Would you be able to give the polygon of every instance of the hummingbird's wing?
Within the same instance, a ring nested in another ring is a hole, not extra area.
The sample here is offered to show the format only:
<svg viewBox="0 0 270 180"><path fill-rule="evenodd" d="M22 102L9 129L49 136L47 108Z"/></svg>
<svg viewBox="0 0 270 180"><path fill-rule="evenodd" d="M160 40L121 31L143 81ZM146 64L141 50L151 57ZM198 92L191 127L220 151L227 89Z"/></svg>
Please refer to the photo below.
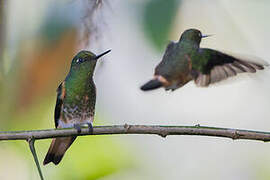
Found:
<svg viewBox="0 0 270 180"><path fill-rule="evenodd" d="M43 164L45 165L51 162L52 162L56 165L61 161L66 151L74 141L76 139L76 135L75 137L68 137L54 138L44 159ZM64 101L66 91L65 90L65 82L62 82L57 89L57 97L55 109L55 125L57 129L59 122L59 121L61 117L61 114L63 106L63 99Z"/></svg>
<svg viewBox="0 0 270 180"><path fill-rule="evenodd" d="M65 96L65 85L64 87L65 82L64 82L60 84L57 89L57 97L55 109L54 118L55 122L55 126L56 128L58 127L58 123L61 115L62 110L63 100Z"/></svg>
<svg viewBox="0 0 270 180"><path fill-rule="evenodd" d="M169 57L173 55L172 51L173 52L177 44L178 43L176 43L172 41L170 41L170 42L167 46L164 54L163 59L166 59L164 60L171 58Z"/></svg>
<svg viewBox="0 0 270 180"><path fill-rule="evenodd" d="M169 67L168 64L168 59L171 59L174 54L173 52L175 49L177 45L178 44L172 41L170 41L170 42L167 46L161 62L159 63L155 69L155 74L160 74L162 71L164 67Z"/></svg>
<svg viewBox="0 0 270 180"><path fill-rule="evenodd" d="M209 85L223 80L229 77L237 75L239 73L247 72L254 73L257 71L255 70L261 70L265 68L263 67L268 65L268 63L262 61L260 62L240 58L230 55L214 50L206 48L200 48L198 54L200 55L196 56L196 57L195 61L200 62L200 66L193 66L192 64L193 72L194 70L193 75L195 82L198 86L202 86L205 87Z"/></svg>
<svg viewBox="0 0 270 180"><path fill-rule="evenodd" d="M162 58L162 61L156 66L154 75L159 75L166 76L166 78L171 74L170 72L172 71L173 67L171 66L171 62L175 53L173 53L176 47L177 47L177 43L174 43L172 40L167 46L164 54Z"/></svg>
<svg viewBox="0 0 270 180"><path fill-rule="evenodd" d="M171 52L175 49L176 45L172 40L167 46L161 62L156 66L155 71L155 75L154 79L151 80L146 83L142 86L141 85L141 90L146 91L155 89L159 88L168 84L168 80L163 76L166 75L166 69L168 70L170 67L168 63L168 59L170 59L173 53Z"/></svg>

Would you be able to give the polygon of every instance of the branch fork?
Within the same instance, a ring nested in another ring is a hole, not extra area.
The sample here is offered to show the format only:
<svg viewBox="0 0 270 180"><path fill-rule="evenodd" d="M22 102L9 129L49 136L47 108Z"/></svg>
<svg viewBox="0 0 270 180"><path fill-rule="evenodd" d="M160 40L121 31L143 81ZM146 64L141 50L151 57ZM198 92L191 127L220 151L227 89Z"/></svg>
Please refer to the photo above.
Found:
<svg viewBox="0 0 270 180"><path fill-rule="evenodd" d="M96 135L102 135L125 134L143 134L158 135L164 138L169 135L185 135L208 136L228 138L233 140L242 139L249 140L253 140L266 142L270 141L270 132L257 131L236 129L215 127L203 126L199 124L192 126L170 126L148 125L130 125L126 124L124 125L102 126L94 126L92 132L89 131L89 128L81 128L80 134L75 128L59 129L38 130L24 131L12 131L0 132L0 141L7 140L26 140L29 144L30 149L35 161L41 180L44 180L41 170L36 152L34 145L35 140L46 139L61 137L75 136Z"/></svg>

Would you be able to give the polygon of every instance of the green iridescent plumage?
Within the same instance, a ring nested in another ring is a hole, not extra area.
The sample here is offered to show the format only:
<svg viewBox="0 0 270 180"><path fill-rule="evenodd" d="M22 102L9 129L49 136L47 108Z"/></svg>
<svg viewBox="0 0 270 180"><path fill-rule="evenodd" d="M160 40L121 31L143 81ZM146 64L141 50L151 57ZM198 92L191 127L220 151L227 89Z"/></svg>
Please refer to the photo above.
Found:
<svg viewBox="0 0 270 180"><path fill-rule="evenodd" d="M109 50L97 56L91 52L87 51L81 51L72 59L70 71L65 79L59 86L57 90L57 97L55 109L55 128L67 128L79 126L83 124L92 124L95 112L96 92L95 83L94 85L93 76L94 71L97 61L97 59L109 52ZM53 139L52 143L46 156L43 163L45 165L51 162L58 164L61 160L63 156L66 151L76 138L77 137L65 137L61 138L57 138Z"/></svg>
<svg viewBox="0 0 270 180"><path fill-rule="evenodd" d="M234 76L239 73L246 72L254 73L257 70L261 70L269 64L263 61L257 62L235 57L212 49L204 48L200 48L200 43L202 38L207 37L203 35L199 30L195 29L187 29L181 36L179 41L175 43L171 42L167 47L161 62L158 65L155 70L154 78L140 88L145 91L163 87L167 90L174 90L181 87L193 79L198 86L206 87L210 84L216 83L229 77Z"/></svg>

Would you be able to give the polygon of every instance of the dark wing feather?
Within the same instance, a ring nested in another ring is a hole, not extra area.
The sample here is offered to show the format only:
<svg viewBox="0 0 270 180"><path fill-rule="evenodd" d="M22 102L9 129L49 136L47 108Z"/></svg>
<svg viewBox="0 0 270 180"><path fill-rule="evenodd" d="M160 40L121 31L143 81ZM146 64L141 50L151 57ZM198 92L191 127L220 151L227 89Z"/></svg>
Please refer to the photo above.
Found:
<svg viewBox="0 0 270 180"><path fill-rule="evenodd" d="M199 86L207 86L210 84L221 81L229 77L234 76L239 73L247 72L254 73L257 71L255 70L261 70L265 68L263 67L269 65L265 62L258 62L247 60L242 59L220 52L215 50L204 48L200 48L199 53L198 59L195 60L200 61L202 61L204 64L202 68L200 69L196 69L195 67L196 75L194 78L195 79L195 83Z"/></svg>
<svg viewBox="0 0 270 180"><path fill-rule="evenodd" d="M174 50L177 44L172 41L170 41L170 42L167 46L164 54L163 59L165 59L165 60L169 58L173 53L172 53Z"/></svg>
<svg viewBox="0 0 270 180"><path fill-rule="evenodd" d="M172 41L167 45L167 46L161 62L159 63L155 69L155 75L159 75L168 76L170 75L167 73L164 74L164 72L169 72L171 67L169 62L171 62L167 60L172 58L170 57L174 54L173 52L177 45L177 44ZM164 71L165 68L168 71Z"/></svg>
<svg viewBox="0 0 270 180"><path fill-rule="evenodd" d="M59 117L60 119L62 109L63 101L65 94L64 95L65 91L64 83L65 82L61 83L57 89L57 96L55 110L54 116L55 124L56 129L58 127Z"/></svg>

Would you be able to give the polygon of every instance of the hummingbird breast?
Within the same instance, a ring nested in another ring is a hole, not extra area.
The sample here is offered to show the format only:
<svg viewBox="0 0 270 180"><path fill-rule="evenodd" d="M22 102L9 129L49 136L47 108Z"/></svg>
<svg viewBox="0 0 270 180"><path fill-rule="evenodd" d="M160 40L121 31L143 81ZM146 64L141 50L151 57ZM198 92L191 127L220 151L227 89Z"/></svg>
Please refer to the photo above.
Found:
<svg viewBox="0 0 270 180"><path fill-rule="evenodd" d="M96 94L96 90L94 82L90 83L86 83L85 88L83 88L79 90L74 90L70 89L70 91L68 91L63 103L62 114L60 120L67 128L67 126L71 127L75 124L80 123L92 123L94 118L95 110Z"/></svg>

